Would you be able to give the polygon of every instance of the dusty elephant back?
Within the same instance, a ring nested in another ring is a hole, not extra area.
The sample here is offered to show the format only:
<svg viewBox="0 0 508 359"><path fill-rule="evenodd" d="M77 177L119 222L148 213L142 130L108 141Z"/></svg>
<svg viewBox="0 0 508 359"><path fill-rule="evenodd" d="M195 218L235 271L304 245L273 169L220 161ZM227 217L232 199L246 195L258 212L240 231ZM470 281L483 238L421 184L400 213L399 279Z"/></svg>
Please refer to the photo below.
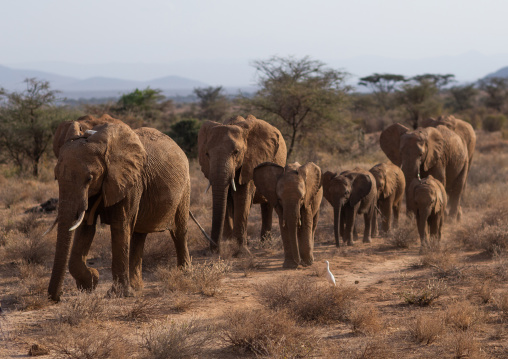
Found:
<svg viewBox="0 0 508 359"><path fill-rule="evenodd" d="M153 128L140 128L135 130L145 148L147 155L143 180L143 194L141 198L135 232L147 233L169 229L173 229L175 215L178 208L185 212L188 211L190 196L190 181L188 160L182 149L168 136Z"/></svg>

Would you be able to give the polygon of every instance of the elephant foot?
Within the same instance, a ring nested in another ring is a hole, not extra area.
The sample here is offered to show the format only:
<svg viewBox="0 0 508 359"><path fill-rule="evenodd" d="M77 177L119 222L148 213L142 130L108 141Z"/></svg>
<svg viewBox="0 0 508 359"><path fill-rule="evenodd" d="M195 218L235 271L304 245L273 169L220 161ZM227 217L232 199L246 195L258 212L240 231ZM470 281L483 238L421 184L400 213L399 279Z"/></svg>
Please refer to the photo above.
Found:
<svg viewBox="0 0 508 359"><path fill-rule="evenodd" d="M297 263L293 260L285 259L284 263L283 264L283 268L286 269L294 269L298 268L299 264Z"/></svg>
<svg viewBox="0 0 508 359"><path fill-rule="evenodd" d="M110 298L130 297L134 297L134 292L130 286L126 286L117 282L116 284L115 282L107 293L107 297Z"/></svg>
<svg viewBox="0 0 508 359"><path fill-rule="evenodd" d="M313 259L302 259L301 264L302 266L307 267L312 265L313 263Z"/></svg>
<svg viewBox="0 0 508 359"><path fill-rule="evenodd" d="M353 246L354 244L352 240L350 239L346 241L346 245L349 246Z"/></svg>
<svg viewBox="0 0 508 359"><path fill-rule="evenodd" d="M269 241L273 238L272 237L271 231L267 231L267 232L262 233L260 237L261 242Z"/></svg>
<svg viewBox="0 0 508 359"><path fill-rule="evenodd" d="M363 239L363 243L371 243L372 241L371 242L371 237L366 237Z"/></svg>
<svg viewBox="0 0 508 359"><path fill-rule="evenodd" d="M136 279L134 278L130 280L130 284L133 290L134 289L136 291L140 291L144 288L144 284L142 280L143 279Z"/></svg>
<svg viewBox="0 0 508 359"><path fill-rule="evenodd" d="M237 251L235 252L233 256L237 258L244 258L251 257L252 255L250 251L246 246L242 245L241 245Z"/></svg>
<svg viewBox="0 0 508 359"><path fill-rule="evenodd" d="M75 279L76 281L77 288L82 291L91 291L95 289L98 283L99 279L99 274L96 268L88 268L86 269L87 275L83 278Z"/></svg>

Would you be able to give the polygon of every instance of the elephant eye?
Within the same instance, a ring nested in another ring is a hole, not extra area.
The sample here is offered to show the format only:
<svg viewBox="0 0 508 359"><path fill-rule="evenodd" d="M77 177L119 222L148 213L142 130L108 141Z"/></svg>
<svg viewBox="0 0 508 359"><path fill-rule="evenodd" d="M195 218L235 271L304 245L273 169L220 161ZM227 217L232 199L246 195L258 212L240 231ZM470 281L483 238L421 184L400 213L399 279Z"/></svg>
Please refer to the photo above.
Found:
<svg viewBox="0 0 508 359"><path fill-rule="evenodd" d="M238 148L237 150L236 148L233 152L233 155L237 155L239 152Z"/></svg>
<svg viewBox="0 0 508 359"><path fill-rule="evenodd" d="M90 174L87 179L87 182L91 182L93 178L93 176L94 175Z"/></svg>
<svg viewBox="0 0 508 359"><path fill-rule="evenodd" d="M209 153L207 151L205 154L206 157L209 157Z"/></svg>

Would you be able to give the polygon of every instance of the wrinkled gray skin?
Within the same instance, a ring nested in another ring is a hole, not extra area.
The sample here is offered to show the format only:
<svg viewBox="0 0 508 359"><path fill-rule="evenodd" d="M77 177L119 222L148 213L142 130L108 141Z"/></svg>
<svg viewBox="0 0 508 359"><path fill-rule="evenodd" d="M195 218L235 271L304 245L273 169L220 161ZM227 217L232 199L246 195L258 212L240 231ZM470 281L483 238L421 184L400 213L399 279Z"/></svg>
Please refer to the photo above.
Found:
<svg viewBox="0 0 508 359"><path fill-rule="evenodd" d="M99 277L98 271L87 266L86 259L93 240L98 216L111 227L113 291L120 295L131 296L131 288L142 289L142 257L145 239L148 233L170 230L175 244L178 266L184 266L191 263L187 247L187 225L190 197L190 181L188 161L184 153L173 140L155 129L141 128L134 131L122 123L108 123L93 127L94 133L82 133L78 123L66 125L69 136L58 150L59 155L55 173L59 188L58 230L55 257L48 292L51 300L59 301L67 263L79 289L91 290L96 287ZM71 229L77 226L74 234Z"/></svg>
<svg viewBox="0 0 508 359"><path fill-rule="evenodd" d="M377 197L376 183L374 178L370 172L357 168L352 171L344 171L339 175L330 171L324 172L322 182L324 196L334 209L334 230L336 246L340 247L339 234L348 245L353 245L353 235L355 220L357 214L364 214L365 226L363 241L365 243L371 243L371 234L374 229L372 225Z"/></svg>
<svg viewBox="0 0 508 359"><path fill-rule="evenodd" d="M423 251L429 248L430 244L430 237L436 238L438 245L441 239L443 226L445 218L445 211L447 203L447 197L444 187L441 182L437 180L431 175L420 180L414 178L408 189L407 205L415 215L421 243L421 250Z"/></svg>
<svg viewBox="0 0 508 359"><path fill-rule="evenodd" d="M300 265L307 266L312 264L314 260L313 254L314 238L319 216L319 209L323 194L321 183L321 170L318 166L311 162L302 166L298 163L290 164L284 167L268 162L257 166L254 170L254 181L257 191L265 197L274 208L278 215L285 256L283 268L296 268Z"/></svg>
<svg viewBox="0 0 508 359"><path fill-rule="evenodd" d="M261 203L262 219L262 238L270 233L273 209L266 199L257 193L253 180L253 171L256 166L264 162L272 162L279 165L284 166L286 162L286 144L279 130L266 122L249 115L246 119L240 116L229 120L224 124L208 121L203 124L198 135L198 144L199 162L203 173L210 183L212 188L213 204L211 238L217 245L211 244L211 249L215 251L220 244L223 236L231 235L238 241L239 249L237 255L248 254L247 241L247 220L252 203ZM236 191L231 187L234 180Z"/></svg>
<svg viewBox="0 0 508 359"><path fill-rule="evenodd" d="M392 217L395 228L398 224L398 220L406 185L404 175L401 169L391 163L381 163L376 165L369 170L376 180L377 194L377 206L382 216L381 227L382 232L386 233L390 231L392 223ZM377 230L377 213L374 213L374 219L373 230Z"/></svg>
<svg viewBox="0 0 508 359"><path fill-rule="evenodd" d="M449 197L450 212L448 217L453 221L459 221L461 216L460 201L466 183L469 159L466 145L459 135L444 126L422 128L412 131L400 124L393 124L382 132L380 138L380 145L383 151L394 164L401 167L405 177L406 184L411 183L413 179L426 177L431 175L443 184Z"/></svg>

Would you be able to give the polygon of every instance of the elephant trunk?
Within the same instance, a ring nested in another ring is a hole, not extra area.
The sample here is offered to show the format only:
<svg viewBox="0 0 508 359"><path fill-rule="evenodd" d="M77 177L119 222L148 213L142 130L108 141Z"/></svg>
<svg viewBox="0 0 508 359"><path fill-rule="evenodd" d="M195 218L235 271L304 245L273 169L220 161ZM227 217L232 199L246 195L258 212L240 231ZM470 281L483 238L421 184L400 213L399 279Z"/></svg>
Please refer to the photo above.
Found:
<svg viewBox="0 0 508 359"><path fill-rule="evenodd" d="M298 205L283 205L284 210L283 212L284 220L286 224L286 229L288 234L287 238L289 242L289 246L294 263L296 266L299 265L301 260L300 253L298 237L300 218L300 209Z"/></svg>
<svg viewBox="0 0 508 359"><path fill-rule="evenodd" d="M419 233L422 248L428 248L430 243L429 240L429 233L428 218L430 217L432 209L429 207L418 207L417 214L417 225Z"/></svg>
<svg viewBox="0 0 508 359"><path fill-rule="evenodd" d="M218 187L220 186L212 186L213 209L212 216L212 223L211 238L214 243L210 243L211 250L217 250L221 240L223 233L225 216L226 212L227 200L229 185Z"/></svg>
<svg viewBox="0 0 508 359"><path fill-rule="evenodd" d="M71 229L83 220L82 215L87 210L87 196L83 195L81 200L71 201L73 200L60 200L57 218L58 222L57 239L56 248L52 272L48 288L48 293L51 300L55 301L59 301L62 290L63 281L67 265L73 233ZM70 198L60 192L59 198ZM78 203L77 207L74 203Z"/></svg>
<svg viewBox="0 0 508 359"><path fill-rule="evenodd" d="M339 239L340 235L339 236L340 230L339 232L340 220L342 206L340 205L336 205L338 206L334 206L334 231L336 247L340 247L340 243Z"/></svg>

